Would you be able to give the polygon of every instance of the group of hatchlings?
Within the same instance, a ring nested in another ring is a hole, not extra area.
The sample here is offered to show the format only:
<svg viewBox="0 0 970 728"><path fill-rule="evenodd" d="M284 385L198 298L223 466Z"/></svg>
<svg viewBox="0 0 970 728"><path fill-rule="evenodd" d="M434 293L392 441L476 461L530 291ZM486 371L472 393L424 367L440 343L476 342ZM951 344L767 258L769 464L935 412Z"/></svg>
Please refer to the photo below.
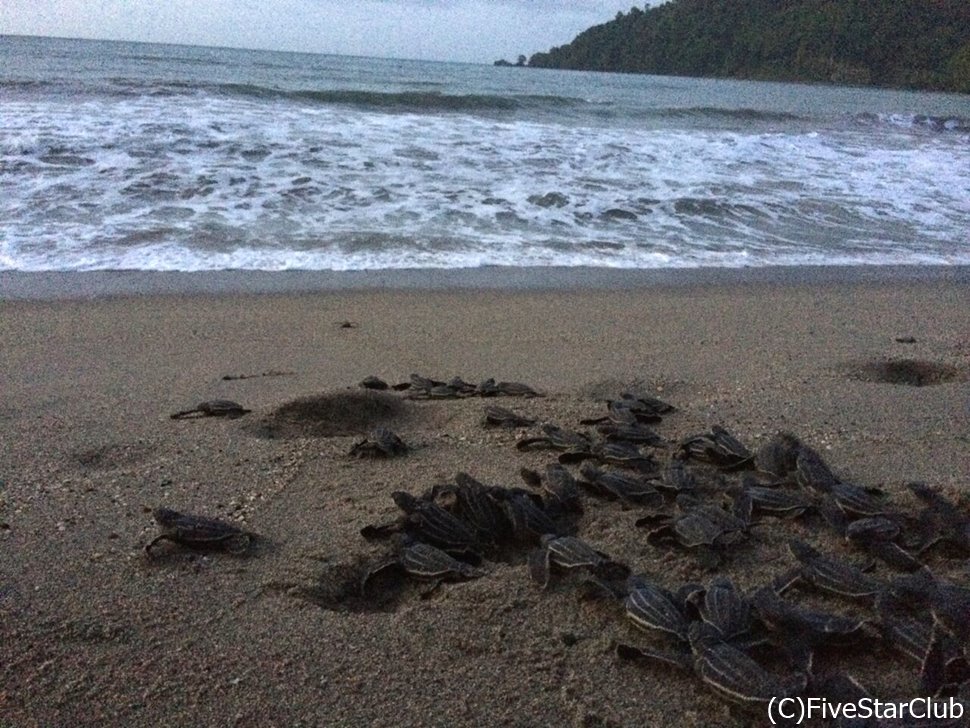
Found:
<svg viewBox="0 0 970 728"><path fill-rule="evenodd" d="M652 637L647 645L614 644L618 658L672 666L692 674L731 703L762 709L773 697L814 696L846 704L870 695L850 674L825 667L823 657L833 650L877 642L912 662L922 696L955 697L967 707L963 718L939 718L891 725L964 726L970 713L970 588L935 575L924 563L933 552L961 560L970 557L970 513L923 483L906 485L923 506L916 514L899 512L880 490L841 481L817 452L789 433L781 433L753 453L721 426L670 444L651 427L676 408L651 396L625 394L608 402L605 416L580 422L596 428L597 436L535 421L496 404L484 407L485 425L539 429L515 443L518 450L549 449L559 454L541 473L522 467L523 488L486 485L465 472L418 495L399 491L391 494L401 516L360 530L366 540L390 540L392 553L371 563L359 584L362 597L383 585L387 576L425 582L421 597L430 596L442 583L483 577L485 559L508 560L525 553L531 578L545 590L556 575L570 574L583 596L616 605L633 625ZM701 567L713 572L767 518L812 518L861 551L866 563L854 564L821 552L801 540L791 539L787 546L797 565L758 588L742 593L727 576L715 575L705 584L664 585L632 569L576 536L584 495L619 501L623 508L644 511L635 522L650 545L692 553ZM149 553L161 539L192 547L247 553L255 536L226 522L162 509L154 512L162 533L145 548ZM489 380L474 386L456 378L447 383L412 374L410 382L392 387L418 399L541 395L526 384ZM828 612L799 605L785 596L795 585L851 601L867 610L861 615ZM380 426L350 450L353 457L393 457L407 454L408 447L393 431ZM189 413L241 415L246 411L234 402L203 403ZM894 572L888 577L877 576L870 569L877 559ZM878 720L842 720L838 725L878 726ZM370 376L360 386L386 390L387 384ZM654 455L663 450L671 453L662 465ZM566 466L576 464L578 477Z"/></svg>

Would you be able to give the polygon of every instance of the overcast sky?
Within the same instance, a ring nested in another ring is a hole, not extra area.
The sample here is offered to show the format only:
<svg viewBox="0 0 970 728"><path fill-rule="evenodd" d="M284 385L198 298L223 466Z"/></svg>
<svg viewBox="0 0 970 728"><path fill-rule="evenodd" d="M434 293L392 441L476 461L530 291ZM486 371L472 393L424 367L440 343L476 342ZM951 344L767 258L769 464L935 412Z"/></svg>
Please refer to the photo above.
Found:
<svg viewBox="0 0 970 728"><path fill-rule="evenodd" d="M503 57L514 61L519 53L526 55L568 42L586 27L611 20L618 11L629 11L631 3L615 0L367 0L356 2L329 0L0 0L0 33L146 41L420 59L489 62Z"/></svg>

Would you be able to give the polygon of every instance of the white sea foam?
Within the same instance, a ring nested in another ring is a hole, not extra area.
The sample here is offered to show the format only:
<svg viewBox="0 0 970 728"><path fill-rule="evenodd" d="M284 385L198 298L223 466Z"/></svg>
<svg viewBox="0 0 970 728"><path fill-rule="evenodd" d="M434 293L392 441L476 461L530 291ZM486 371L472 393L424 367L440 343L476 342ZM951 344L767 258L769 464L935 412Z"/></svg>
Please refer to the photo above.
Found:
<svg viewBox="0 0 970 728"><path fill-rule="evenodd" d="M0 270L61 270L356 269L506 265L606 266L631 268L799 264L970 263L970 139L954 116L931 124L915 114L887 114L816 121L789 114L692 108L642 121L628 108L621 124L571 110L556 119L555 108L511 114L490 97L467 96L453 109L438 97L428 97L443 110L412 109L410 95L392 99L399 106L388 112L378 97L323 103L313 94L270 94L247 87L244 93L207 92L89 96L84 102L52 96L4 98L0 129ZM611 106L594 93L589 107Z"/></svg>

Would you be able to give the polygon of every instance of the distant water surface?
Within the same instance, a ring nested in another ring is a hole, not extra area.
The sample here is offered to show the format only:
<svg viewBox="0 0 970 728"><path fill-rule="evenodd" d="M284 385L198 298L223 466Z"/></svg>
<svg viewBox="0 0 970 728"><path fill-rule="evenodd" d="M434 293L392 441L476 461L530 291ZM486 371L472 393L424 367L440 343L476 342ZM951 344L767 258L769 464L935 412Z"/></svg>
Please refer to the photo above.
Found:
<svg viewBox="0 0 970 728"><path fill-rule="evenodd" d="M501 266L653 268L883 264L970 264L970 96L732 81L572 72L161 45L0 36L0 271L145 270L364 270Z"/></svg>

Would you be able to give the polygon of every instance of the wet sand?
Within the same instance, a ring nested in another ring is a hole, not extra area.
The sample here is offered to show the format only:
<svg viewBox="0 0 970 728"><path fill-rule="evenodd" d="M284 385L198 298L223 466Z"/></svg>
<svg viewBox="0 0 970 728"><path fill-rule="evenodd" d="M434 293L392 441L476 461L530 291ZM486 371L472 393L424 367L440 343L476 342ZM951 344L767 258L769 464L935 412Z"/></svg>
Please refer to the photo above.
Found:
<svg viewBox="0 0 970 728"><path fill-rule="evenodd" d="M578 599L573 578L556 579L545 593L531 583L523 557L487 563L485 578L444 586L425 600L412 589L383 609L353 610L327 601L340 577L383 549L358 535L362 526L394 517L393 490L417 493L464 470L489 484L520 485L520 467L540 468L556 457L550 452L518 452L513 445L527 430L486 429L480 400L409 402L394 428L414 449L406 458L374 462L346 457L359 435L260 437L261 426L277 407L298 397L345 391L370 374L396 383L414 372L437 378L521 380L548 394L543 398L497 402L531 416L570 427L605 411L603 400L633 388L663 398L680 408L657 428L670 441L722 424L753 449L779 430L790 430L821 452L841 478L884 489L905 508L915 506L903 483L921 479L966 505L970 497L970 293L962 279L708 282L577 290L346 290L297 294L146 296L0 303L0 433L0 726L242 725L767 725L739 714L694 679L671 670L618 662L610 643L664 644L633 629L614 605ZM668 586L711 578L689 554L652 548L633 524L640 513L588 496L578 535ZM236 521L264 537L254 556L200 555L163 544L149 561L142 550L157 532L149 511L161 505ZM809 521L766 521L723 567L743 588L756 586L794 564L783 543L799 536L836 555L859 556ZM913 697L918 666L873 642L843 658L879 698ZM172 421L167 415L215 396L236 400L255 410L241 419ZM877 381L894 373L868 364L917 359L930 387ZM932 568L967 583L967 561L934 556ZM859 613L861 606L800 592L802 602ZM223 379L267 372L285 375Z"/></svg>

